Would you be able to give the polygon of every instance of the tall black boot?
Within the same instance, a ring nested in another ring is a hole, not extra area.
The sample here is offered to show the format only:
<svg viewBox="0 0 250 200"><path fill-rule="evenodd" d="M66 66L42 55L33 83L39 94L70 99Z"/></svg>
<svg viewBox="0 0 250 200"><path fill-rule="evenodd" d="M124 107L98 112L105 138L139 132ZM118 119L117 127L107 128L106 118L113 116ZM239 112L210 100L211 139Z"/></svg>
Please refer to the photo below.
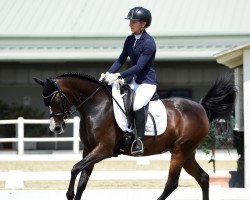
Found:
<svg viewBox="0 0 250 200"><path fill-rule="evenodd" d="M142 107L142 108L136 111L135 112L135 118L134 122L135 126L135 139L132 145L131 150L131 154L135 156L143 155L144 151L143 141L144 137L145 129L146 120L145 113L145 107Z"/></svg>

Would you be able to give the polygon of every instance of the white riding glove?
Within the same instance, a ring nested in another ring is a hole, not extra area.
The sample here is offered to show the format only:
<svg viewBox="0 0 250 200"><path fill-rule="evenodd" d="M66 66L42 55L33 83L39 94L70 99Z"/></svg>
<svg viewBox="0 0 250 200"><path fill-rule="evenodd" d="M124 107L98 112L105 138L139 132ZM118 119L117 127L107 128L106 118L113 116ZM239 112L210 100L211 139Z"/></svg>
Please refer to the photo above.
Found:
<svg viewBox="0 0 250 200"><path fill-rule="evenodd" d="M99 79L99 81L105 81L107 75L111 73L107 72L106 73L102 73Z"/></svg>
<svg viewBox="0 0 250 200"><path fill-rule="evenodd" d="M108 85L112 85L113 83L117 81L120 76L120 73L111 73L107 74L106 72L105 81L106 81Z"/></svg>

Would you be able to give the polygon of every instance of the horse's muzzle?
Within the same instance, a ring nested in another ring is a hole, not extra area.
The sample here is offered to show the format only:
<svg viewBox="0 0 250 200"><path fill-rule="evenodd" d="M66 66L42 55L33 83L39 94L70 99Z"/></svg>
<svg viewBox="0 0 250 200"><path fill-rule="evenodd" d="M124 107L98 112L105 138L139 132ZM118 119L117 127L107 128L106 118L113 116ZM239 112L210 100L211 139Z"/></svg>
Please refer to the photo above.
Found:
<svg viewBox="0 0 250 200"><path fill-rule="evenodd" d="M61 125L56 125L54 128L53 132L56 134L62 134L64 131L64 129L66 126L64 121Z"/></svg>
<svg viewBox="0 0 250 200"><path fill-rule="evenodd" d="M63 127L59 126L56 126L53 131L55 134L60 134L64 132L64 131Z"/></svg>
<svg viewBox="0 0 250 200"><path fill-rule="evenodd" d="M51 131L52 132L56 134L62 134L64 131L65 126L66 128L65 122L61 122L59 123L54 121L54 118L51 118L50 125L50 127L49 127Z"/></svg>

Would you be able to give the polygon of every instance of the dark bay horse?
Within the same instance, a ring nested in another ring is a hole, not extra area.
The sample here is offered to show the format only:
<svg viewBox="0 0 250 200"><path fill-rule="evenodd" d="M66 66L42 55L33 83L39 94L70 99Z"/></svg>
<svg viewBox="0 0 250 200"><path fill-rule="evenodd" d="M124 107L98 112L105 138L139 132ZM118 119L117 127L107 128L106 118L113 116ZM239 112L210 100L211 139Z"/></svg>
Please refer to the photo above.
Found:
<svg viewBox="0 0 250 200"><path fill-rule="evenodd" d="M123 138L123 133L116 123L113 111L112 97L105 84L90 76L70 73L61 75L54 78L49 78L44 81L34 78L35 81L43 87L43 98L45 105L49 107L51 117L53 126L51 128L54 133L62 133L65 124L64 120L68 118L71 114L71 107L75 106L80 115L81 120L80 125L80 136L83 146L83 159L74 165L71 171L71 177L68 190L66 195L69 200L80 200L83 192L84 191L95 164L104 159L109 158L119 153L119 148ZM227 74L217 79L200 103L182 98L178 98L162 99L167 111L167 128L164 134L160 135L155 138L151 136L146 136L144 142L145 147L144 156L163 153L170 150L171 156L168 178L164 190L158 200L165 200L178 186L178 182L181 170L183 168L196 179L202 190L203 200L209 200L209 175L200 167L195 158L195 150L208 133L210 122L214 119L228 118L231 114L234 104L236 92L232 74ZM74 186L77 175L81 172L76 192L74 192ZM130 155L130 150L126 150L123 154Z"/></svg>

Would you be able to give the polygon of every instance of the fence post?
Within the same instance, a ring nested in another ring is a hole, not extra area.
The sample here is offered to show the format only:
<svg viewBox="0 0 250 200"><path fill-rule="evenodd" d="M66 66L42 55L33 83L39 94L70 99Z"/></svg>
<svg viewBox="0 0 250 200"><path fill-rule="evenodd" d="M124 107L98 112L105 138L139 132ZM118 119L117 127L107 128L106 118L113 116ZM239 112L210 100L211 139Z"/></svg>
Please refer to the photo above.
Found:
<svg viewBox="0 0 250 200"><path fill-rule="evenodd" d="M79 152L79 134L80 122L80 118L76 116L74 117L73 130L73 150L74 154L78 154Z"/></svg>
<svg viewBox="0 0 250 200"><path fill-rule="evenodd" d="M18 155L23 155L24 153L24 119L23 117L19 117L17 121L18 124L17 125L18 141Z"/></svg>

